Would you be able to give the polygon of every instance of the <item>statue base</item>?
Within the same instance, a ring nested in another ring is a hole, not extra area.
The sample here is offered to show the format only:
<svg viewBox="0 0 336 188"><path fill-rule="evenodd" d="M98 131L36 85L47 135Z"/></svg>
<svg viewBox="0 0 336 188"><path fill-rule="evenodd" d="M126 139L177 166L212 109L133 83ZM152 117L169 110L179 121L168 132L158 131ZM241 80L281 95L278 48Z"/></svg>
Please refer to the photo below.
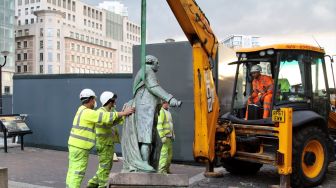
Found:
<svg viewBox="0 0 336 188"><path fill-rule="evenodd" d="M138 188L149 187L153 188L172 187L188 187L189 185L189 180L188 175L184 174L170 174L148 173L110 173L109 178L109 182L108 187L112 188L116 187L125 188Z"/></svg>

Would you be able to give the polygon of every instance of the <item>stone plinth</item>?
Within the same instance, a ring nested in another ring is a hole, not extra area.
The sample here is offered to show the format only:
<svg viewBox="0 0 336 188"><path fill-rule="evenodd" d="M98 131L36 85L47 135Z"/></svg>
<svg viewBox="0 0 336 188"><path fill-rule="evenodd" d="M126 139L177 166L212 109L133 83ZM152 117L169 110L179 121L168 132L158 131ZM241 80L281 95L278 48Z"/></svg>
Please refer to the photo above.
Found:
<svg viewBox="0 0 336 188"><path fill-rule="evenodd" d="M3 167L0 167L0 188L8 188L8 169Z"/></svg>
<svg viewBox="0 0 336 188"><path fill-rule="evenodd" d="M146 187L158 188L165 187L188 187L189 183L189 180L188 175L184 174L168 174L148 173L111 173L109 177L109 187L124 187L122 188L129 187L129 188Z"/></svg>

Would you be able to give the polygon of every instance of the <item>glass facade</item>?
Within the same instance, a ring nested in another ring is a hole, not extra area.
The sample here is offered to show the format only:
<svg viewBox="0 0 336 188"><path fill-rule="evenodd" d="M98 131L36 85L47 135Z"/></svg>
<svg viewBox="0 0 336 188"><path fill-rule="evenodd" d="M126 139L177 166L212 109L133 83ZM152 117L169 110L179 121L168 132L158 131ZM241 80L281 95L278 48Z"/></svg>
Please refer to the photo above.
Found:
<svg viewBox="0 0 336 188"><path fill-rule="evenodd" d="M109 11L106 11L106 36L114 39L119 41L123 41L123 16L113 13Z"/></svg>
<svg viewBox="0 0 336 188"><path fill-rule="evenodd" d="M6 68L13 68L14 70L14 59L15 49L14 45L15 41L14 34L14 24L15 14L14 5L15 1L11 0L1 0L0 3L0 51L9 51L10 55L7 58ZM4 62L4 58L1 54L0 58L0 62L2 63Z"/></svg>

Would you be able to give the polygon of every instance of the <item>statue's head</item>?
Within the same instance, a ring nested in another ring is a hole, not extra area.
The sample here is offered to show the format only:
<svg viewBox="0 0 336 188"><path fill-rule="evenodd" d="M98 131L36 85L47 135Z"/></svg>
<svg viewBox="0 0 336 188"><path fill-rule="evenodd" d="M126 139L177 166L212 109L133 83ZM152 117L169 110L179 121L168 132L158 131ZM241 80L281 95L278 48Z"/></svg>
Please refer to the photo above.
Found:
<svg viewBox="0 0 336 188"><path fill-rule="evenodd" d="M146 58L146 65L150 66L153 71L156 72L159 70L159 61L156 57L151 55L147 55Z"/></svg>

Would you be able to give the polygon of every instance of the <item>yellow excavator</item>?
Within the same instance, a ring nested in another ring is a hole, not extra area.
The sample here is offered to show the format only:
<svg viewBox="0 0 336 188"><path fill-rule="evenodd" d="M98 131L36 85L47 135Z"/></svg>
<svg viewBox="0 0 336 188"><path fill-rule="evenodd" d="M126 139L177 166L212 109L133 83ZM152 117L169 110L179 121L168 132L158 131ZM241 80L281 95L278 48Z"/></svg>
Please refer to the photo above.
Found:
<svg viewBox="0 0 336 188"><path fill-rule="evenodd" d="M210 22L197 4L195 0L166 0L189 41L192 46L193 56L194 102L195 115L193 155L196 161L204 162L208 165L206 175L214 175L214 168L216 164L220 164L229 172L235 174L252 174L258 172L264 163L276 166L280 175L280 186L289 187L289 181L292 187L309 187L321 184L326 175L328 164L335 160L335 149L334 142L336 123L336 114L330 110L330 93L327 75L324 50L319 47L302 44L281 44L237 50L238 60L229 64L236 67L235 82L232 95L232 103L230 112L220 116L220 107L217 92L225 88L215 88L218 75L214 74L217 61L218 41L210 26ZM263 107L253 108L247 108L247 101L253 90L252 84L251 69L253 65L258 65L262 68L261 73L272 78L274 83L271 106L272 112L269 118L262 118ZM245 117L247 109L252 116Z"/></svg>

